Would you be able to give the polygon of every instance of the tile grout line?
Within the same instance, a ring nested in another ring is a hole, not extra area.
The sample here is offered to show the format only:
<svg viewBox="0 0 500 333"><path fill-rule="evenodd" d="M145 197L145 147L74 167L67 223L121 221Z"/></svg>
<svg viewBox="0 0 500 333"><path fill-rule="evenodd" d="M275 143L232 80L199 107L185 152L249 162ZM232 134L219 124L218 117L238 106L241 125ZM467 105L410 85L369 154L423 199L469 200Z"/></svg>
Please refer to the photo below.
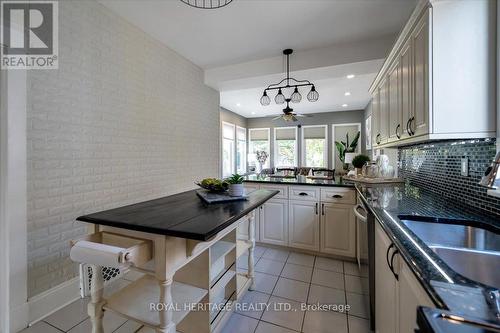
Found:
<svg viewBox="0 0 500 333"><path fill-rule="evenodd" d="M49 323L44 320L40 321L56 329L61 332L67 332Z"/></svg>
<svg viewBox="0 0 500 333"><path fill-rule="evenodd" d="M308 291L306 298L306 304L309 304L309 297L312 284L312 276L313 276L316 263L316 260L317 256L314 256L313 263L313 268L311 272L310 280L309 284ZM304 328L305 318L306 312L305 310L304 314L301 327L301 332L303 332Z"/></svg>

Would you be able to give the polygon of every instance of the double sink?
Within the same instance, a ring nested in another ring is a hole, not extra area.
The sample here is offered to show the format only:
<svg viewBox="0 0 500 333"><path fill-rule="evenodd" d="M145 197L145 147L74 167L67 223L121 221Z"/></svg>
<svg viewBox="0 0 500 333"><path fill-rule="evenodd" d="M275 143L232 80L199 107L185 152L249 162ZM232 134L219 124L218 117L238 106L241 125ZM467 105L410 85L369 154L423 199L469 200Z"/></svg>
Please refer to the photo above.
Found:
<svg viewBox="0 0 500 333"><path fill-rule="evenodd" d="M491 227L467 221L409 216L399 216L400 220L452 269L457 273L473 281L478 282L494 289L500 289L500 234L499 230L495 230Z"/></svg>

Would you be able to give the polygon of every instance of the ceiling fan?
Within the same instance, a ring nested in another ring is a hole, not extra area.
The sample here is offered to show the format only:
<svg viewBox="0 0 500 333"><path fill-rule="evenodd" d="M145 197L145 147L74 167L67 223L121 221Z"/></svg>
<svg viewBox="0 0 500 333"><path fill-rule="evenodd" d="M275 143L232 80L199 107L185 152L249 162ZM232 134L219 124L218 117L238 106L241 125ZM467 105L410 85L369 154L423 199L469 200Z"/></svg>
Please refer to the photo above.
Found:
<svg viewBox="0 0 500 333"><path fill-rule="evenodd" d="M286 108L282 109L283 113L278 116L275 117L271 120L275 120L282 119L287 122L290 121L298 121L298 117L310 117L312 116L302 114L294 113L292 108L289 107L289 103L292 99L288 98L286 100L285 98L286 104Z"/></svg>

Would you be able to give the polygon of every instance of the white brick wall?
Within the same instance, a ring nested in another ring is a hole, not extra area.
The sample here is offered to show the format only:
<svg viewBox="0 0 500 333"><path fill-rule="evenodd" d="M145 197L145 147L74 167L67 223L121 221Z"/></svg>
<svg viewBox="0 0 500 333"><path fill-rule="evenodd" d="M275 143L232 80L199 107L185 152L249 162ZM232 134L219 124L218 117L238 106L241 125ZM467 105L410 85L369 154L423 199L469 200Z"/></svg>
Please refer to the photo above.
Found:
<svg viewBox="0 0 500 333"><path fill-rule="evenodd" d="M162 196L194 188L193 182L200 178L217 175L219 151L219 94L203 84L202 70L94 1L61 1L59 5L59 70L29 70L28 81L28 229L29 295L33 296L77 275L76 265L68 259L69 240L86 232L86 225L74 219L80 215Z"/></svg>

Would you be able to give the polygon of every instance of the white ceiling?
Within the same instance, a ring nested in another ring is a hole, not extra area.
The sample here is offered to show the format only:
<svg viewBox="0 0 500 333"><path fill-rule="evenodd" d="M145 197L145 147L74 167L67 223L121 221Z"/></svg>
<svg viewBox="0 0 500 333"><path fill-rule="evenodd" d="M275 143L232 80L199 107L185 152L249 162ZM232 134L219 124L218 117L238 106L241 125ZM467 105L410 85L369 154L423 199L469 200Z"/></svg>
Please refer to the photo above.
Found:
<svg viewBox="0 0 500 333"><path fill-rule="evenodd" d="M205 10L193 8L177 0L97 0L144 31L205 70L205 83L221 92L220 105L246 117L259 117L279 114L285 105L272 104L263 108L259 102L263 89L272 83L278 82L284 77L282 49L293 48L295 52L291 57L292 75L298 79L308 79L314 83L320 95L319 101L311 103L306 100L307 90L302 90L303 99L301 103L290 105L298 113L313 113L364 109L370 98L368 88L379 69L397 34L411 13L418 0L235 0L227 6L216 10ZM352 72L357 76L350 80L344 76ZM343 95L349 90L350 96Z"/></svg>
<svg viewBox="0 0 500 333"><path fill-rule="evenodd" d="M227 6L216 10L203 10L190 7L178 0L102 0L100 2L202 68L212 68L280 55L282 49L291 48L298 50L305 50L337 44L368 40L381 36L394 34L400 29L414 7L416 0L235 0Z"/></svg>

